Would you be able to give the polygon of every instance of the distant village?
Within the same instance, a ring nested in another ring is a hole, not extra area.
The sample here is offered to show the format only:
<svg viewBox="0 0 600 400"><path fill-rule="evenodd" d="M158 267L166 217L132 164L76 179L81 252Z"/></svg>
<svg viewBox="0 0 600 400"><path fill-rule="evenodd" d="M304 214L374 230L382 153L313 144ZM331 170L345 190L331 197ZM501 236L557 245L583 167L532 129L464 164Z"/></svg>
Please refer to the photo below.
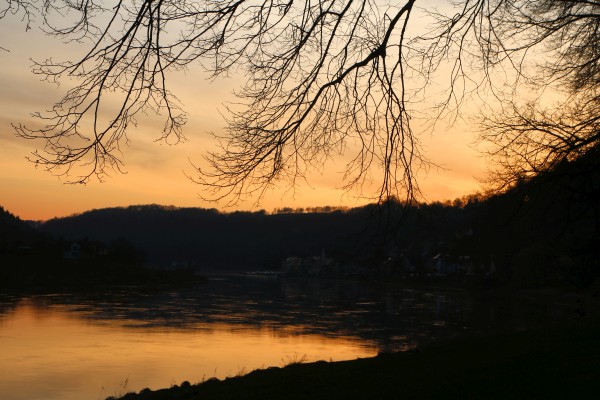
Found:
<svg viewBox="0 0 600 400"><path fill-rule="evenodd" d="M429 258L425 265L419 268L406 256L402 253L398 254L394 251L381 263L369 266L363 266L343 264L327 256L324 250L321 255L306 257L300 257L292 256L285 259L281 266L281 273L296 276L320 277L355 276L392 276L406 278L424 276L437 277L492 276L496 274L496 267L492 256L489 262L476 264L469 255L454 256L444 253L438 253Z"/></svg>
<svg viewBox="0 0 600 400"><path fill-rule="evenodd" d="M488 262L475 263L470 255L455 256L444 252L439 252L430 256L422 255L426 262L418 267L403 253L393 248L382 262L366 265L358 265L340 261L327 255L324 249L320 255L304 257L292 256L283 259L280 271L257 271L249 272L250 275L264 275L283 274L295 277L377 277L381 276L406 278L427 276L428 277L446 278L477 276L494 276L496 272L496 266L492 255ZM86 240L65 241L60 243L63 259L73 261L92 258L103 257L109 254L109 246L102 241ZM194 269L198 267L198 262L175 260L163 267L171 269Z"/></svg>

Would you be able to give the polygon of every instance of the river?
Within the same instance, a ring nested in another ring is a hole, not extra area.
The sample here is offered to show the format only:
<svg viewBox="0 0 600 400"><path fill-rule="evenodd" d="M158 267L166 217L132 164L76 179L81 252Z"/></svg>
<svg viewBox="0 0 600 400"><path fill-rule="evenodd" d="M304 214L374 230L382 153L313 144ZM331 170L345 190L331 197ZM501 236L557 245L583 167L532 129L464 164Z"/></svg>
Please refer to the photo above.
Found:
<svg viewBox="0 0 600 400"><path fill-rule="evenodd" d="M320 360L343 360L374 356L379 352L405 350L435 340L490 331L522 329L567 318L572 312L572 305L542 304L522 299L498 300L456 289L423 287L411 288L396 284L307 280L237 276L213 277L205 284L193 288L153 291L135 288L19 295L0 292L0 400L96 400L146 388L157 389L187 381L194 383L213 377L222 378L246 373L254 369Z"/></svg>

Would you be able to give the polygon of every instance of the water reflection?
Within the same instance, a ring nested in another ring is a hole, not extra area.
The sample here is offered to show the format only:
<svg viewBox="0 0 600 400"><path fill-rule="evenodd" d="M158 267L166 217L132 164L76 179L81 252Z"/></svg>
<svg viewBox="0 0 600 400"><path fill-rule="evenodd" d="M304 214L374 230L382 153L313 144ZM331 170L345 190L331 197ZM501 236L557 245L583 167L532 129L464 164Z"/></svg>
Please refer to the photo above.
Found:
<svg viewBox="0 0 600 400"><path fill-rule="evenodd" d="M133 288L93 293L59 293L30 296L0 295L0 382L0 399L102 399L108 396L149 387L156 389L186 380L197 382L203 378L231 376L257 368L278 365L306 355L309 360L326 359L341 360L375 355L378 351L401 350L429 340L488 329L513 329L556 320L570 315L568 309L555 306L543 306L520 299L496 301L478 298L458 290L418 289L360 282L307 281L239 277L230 276L212 279L208 284L186 290L153 292Z"/></svg>

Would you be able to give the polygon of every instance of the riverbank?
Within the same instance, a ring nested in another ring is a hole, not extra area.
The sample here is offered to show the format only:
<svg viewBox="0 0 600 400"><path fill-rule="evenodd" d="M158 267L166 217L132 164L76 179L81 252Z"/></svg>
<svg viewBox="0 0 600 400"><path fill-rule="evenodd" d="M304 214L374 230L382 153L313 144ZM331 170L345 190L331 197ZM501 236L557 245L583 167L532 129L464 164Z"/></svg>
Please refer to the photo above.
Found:
<svg viewBox="0 0 600 400"><path fill-rule="evenodd" d="M188 269L166 269L152 268L139 264L104 258L94 258L78 260L68 260L43 254L22 255L8 254L0 254L0 290L7 291L33 293L62 290L90 290L96 288L131 286L153 288L170 287L168 288L191 286L206 283L206 277Z"/></svg>
<svg viewBox="0 0 600 400"><path fill-rule="evenodd" d="M126 394L121 400L133 400L264 399L442 399L521 399L596 399L600 390L600 319L582 319L567 325L521 332L477 337L464 337L403 353L383 354L373 358L336 362L295 363L282 368L271 368L254 371L246 375L222 380L212 379L193 386L186 382L172 388L153 391L146 389L137 394Z"/></svg>

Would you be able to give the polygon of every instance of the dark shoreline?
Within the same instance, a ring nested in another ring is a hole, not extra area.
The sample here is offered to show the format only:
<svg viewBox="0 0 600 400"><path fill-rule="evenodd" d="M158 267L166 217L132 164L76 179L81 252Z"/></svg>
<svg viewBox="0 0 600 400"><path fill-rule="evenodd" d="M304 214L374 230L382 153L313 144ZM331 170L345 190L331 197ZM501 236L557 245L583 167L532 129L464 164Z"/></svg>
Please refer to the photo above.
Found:
<svg viewBox="0 0 600 400"><path fill-rule="evenodd" d="M201 284L207 281L206 277L188 269L162 269L148 267L144 265L99 258L76 260L69 260L43 255L18 255L4 254L0 256L0 263L4 264L0 270L0 291L18 293L41 293L60 290L73 291L78 291L102 288L114 288L128 286L154 288L169 287L187 287Z"/></svg>
<svg viewBox="0 0 600 400"><path fill-rule="evenodd" d="M131 393L119 398L123 400L210 399L423 399L464 399L555 398L592 399L600 393L600 319L582 318L571 323L552 327L505 334L462 337L401 353L381 354L375 357L348 361L298 364L253 371L246 375L219 380L214 378L195 385L185 382L167 389L153 391L146 388L137 394Z"/></svg>

